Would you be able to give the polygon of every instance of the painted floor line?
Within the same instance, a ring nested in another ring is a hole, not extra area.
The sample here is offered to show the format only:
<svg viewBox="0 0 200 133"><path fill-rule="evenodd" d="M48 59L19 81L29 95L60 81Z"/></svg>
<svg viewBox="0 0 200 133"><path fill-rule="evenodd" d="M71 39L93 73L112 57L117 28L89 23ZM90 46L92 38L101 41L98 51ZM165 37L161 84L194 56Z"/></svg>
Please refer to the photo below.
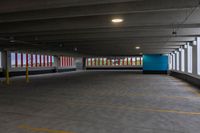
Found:
<svg viewBox="0 0 200 133"><path fill-rule="evenodd" d="M136 108L132 107L125 106L119 105L114 105L104 104L100 104L84 103L67 103L68 105L81 106L88 106L101 107L105 108L118 109L128 110L135 111L150 112L168 113L178 114L187 115L199 115L200 117L200 112L189 112L178 110L171 110L163 109L149 108L143 107L145 108L139 107Z"/></svg>
<svg viewBox="0 0 200 133"><path fill-rule="evenodd" d="M185 87L186 89L199 97L200 97L200 92L197 90L193 88L187 87Z"/></svg>
<svg viewBox="0 0 200 133"><path fill-rule="evenodd" d="M26 125L20 125L16 128L24 129L29 131L38 132L51 133L72 133L74 132L59 130L54 130L46 128L34 128L30 126Z"/></svg>

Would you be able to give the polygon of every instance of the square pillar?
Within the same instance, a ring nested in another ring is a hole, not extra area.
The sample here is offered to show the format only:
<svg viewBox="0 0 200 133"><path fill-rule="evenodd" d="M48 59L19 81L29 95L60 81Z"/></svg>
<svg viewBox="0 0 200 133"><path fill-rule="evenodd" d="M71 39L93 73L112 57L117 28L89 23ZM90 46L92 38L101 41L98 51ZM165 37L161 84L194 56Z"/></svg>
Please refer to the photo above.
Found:
<svg viewBox="0 0 200 133"><path fill-rule="evenodd" d="M181 51L178 50L179 54L179 58L178 56L179 60L179 71L181 71L182 67L181 55L182 57Z"/></svg>
<svg viewBox="0 0 200 133"><path fill-rule="evenodd" d="M2 51L2 69L4 73L8 67L9 71L11 68L11 52L9 51Z"/></svg>
<svg viewBox="0 0 200 133"><path fill-rule="evenodd" d="M54 58L54 64L55 72L58 72L59 67L61 67L60 64L60 60L59 56L55 55Z"/></svg>
<svg viewBox="0 0 200 133"><path fill-rule="evenodd" d="M192 62L192 73L193 75L197 75L197 43L195 40L193 43L193 50L192 57L193 55Z"/></svg>
<svg viewBox="0 0 200 133"><path fill-rule="evenodd" d="M183 72L188 73L188 53L187 42L185 46L184 45L185 55L185 71Z"/></svg>

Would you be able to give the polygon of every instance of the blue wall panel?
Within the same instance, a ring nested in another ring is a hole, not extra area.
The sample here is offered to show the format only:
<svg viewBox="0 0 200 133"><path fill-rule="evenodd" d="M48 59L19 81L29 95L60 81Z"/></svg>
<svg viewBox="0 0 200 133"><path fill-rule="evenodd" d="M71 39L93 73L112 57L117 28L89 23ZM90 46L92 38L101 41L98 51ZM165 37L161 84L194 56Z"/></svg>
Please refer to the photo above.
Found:
<svg viewBox="0 0 200 133"><path fill-rule="evenodd" d="M168 69L168 56L166 55L155 54L151 55L150 54L148 55L143 55L143 70L146 71L167 71Z"/></svg>

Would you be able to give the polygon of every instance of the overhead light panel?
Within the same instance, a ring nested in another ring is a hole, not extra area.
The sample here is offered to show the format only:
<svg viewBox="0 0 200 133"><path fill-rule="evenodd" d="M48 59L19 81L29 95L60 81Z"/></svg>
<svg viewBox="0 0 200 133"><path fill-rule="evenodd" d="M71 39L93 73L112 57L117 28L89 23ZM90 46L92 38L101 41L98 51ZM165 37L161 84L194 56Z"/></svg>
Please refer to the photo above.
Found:
<svg viewBox="0 0 200 133"><path fill-rule="evenodd" d="M138 46L134 47L138 50L141 48Z"/></svg>
<svg viewBox="0 0 200 133"><path fill-rule="evenodd" d="M112 19L112 22L115 23L120 23L124 21L124 20L120 18L119 18Z"/></svg>
<svg viewBox="0 0 200 133"><path fill-rule="evenodd" d="M14 43L15 41L14 37L10 37L9 40L9 42Z"/></svg>

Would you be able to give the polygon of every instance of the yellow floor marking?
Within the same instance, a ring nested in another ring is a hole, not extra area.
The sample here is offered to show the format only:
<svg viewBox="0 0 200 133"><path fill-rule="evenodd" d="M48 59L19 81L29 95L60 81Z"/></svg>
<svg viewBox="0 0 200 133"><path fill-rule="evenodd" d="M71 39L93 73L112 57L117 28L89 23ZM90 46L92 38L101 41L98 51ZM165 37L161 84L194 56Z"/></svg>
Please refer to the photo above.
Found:
<svg viewBox="0 0 200 133"><path fill-rule="evenodd" d="M189 87L183 87L194 94L198 96L200 96L200 92L197 90L193 88Z"/></svg>
<svg viewBox="0 0 200 133"><path fill-rule="evenodd" d="M140 111L153 112L168 113L180 114L185 115L200 115L200 112L187 112L178 110L174 110L160 109L144 107L131 107L120 105L116 105L102 104L86 103L69 103L67 104L78 106L84 105L85 106L93 106L98 107L102 107L106 108L104 107L115 109L121 109L125 110Z"/></svg>
<svg viewBox="0 0 200 133"><path fill-rule="evenodd" d="M130 94L132 93L126 95L129 96L146 96L144 97L149 96L156 98L160 98L171 99L178 99L176 100L181 99L181 100L184 99L195 99L195 97L191 97L177 96L160 96L152 94L149 94L145 93L147 94L143 93L139 94L140 93L136 94Z"/></svg>
<svg viewBox="0 0 200 133"><path fill-rule="evenodd" d="M149 93L131 93L132 92L130 92L120 94L112 93L108 94L110 93L103 93L97 94L99 93L93 94L92 93L90 94L87 93L87 96L91 96L89 95L95 96L93 95L100 96L117 96L121 97L125 96L130 97L143 97L150 96L155 98L159 98L172 99L180 100L187 99L185 100L192 99L197 99L200 97L196 97L182 96L172 96L174 95L170 96L166 95L167 96L163 95L164 96L160 95L161 96Z"/></svg>
<svg viewBox="0 0 200 133"><path fill-rule="evenodd" d="M17 126L19 127L17 128L24 129L35 132L39 132L52 133L74 133L72 132L60 130L53 130L46 128L34 128L30 126L26 125L19 125L21 126Z"/></svg>

